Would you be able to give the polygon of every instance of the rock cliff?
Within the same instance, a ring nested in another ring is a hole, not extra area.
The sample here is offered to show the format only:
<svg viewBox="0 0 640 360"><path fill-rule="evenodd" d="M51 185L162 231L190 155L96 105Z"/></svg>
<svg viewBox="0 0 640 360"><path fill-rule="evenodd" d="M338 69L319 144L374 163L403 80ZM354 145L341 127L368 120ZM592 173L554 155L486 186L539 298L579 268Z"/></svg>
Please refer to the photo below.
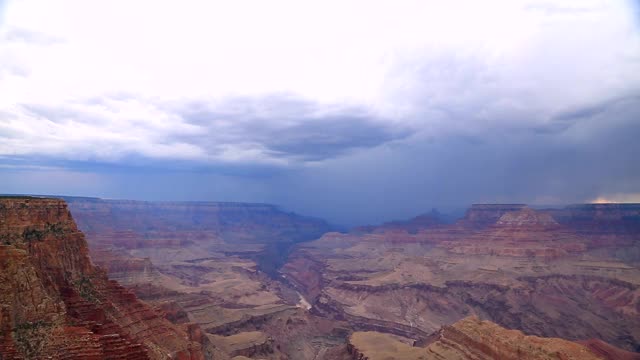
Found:
<svg viewBox="0 0 640 360"><path fill-rule="evenodd" d="M354 360L375 360L412 359L435 360L439 359L458 360L491 360L495 359L510 360L553 360L557 359L570 360L602 360L608 358L580 344L557 338L544 338L533 336L527 336L516 330L508 330L488 321L482 321L475 317L468 317L450 325L444 326L432 336L428 345L424 346L412 346L398 339L385 334L370 332L357 332L351 335L349 342L349 351L352 355Z"/></svg>
<svg viewBox="0 0 640 360"><path fill-rule="evenodd" d="M0 352L4 359L43 358L86 359L114 359L118 358L137 359L203 359L206 352L201 343L191 340L188 332L164 319L160 313L138 300L134 294L108 278L106 274L91 263L84 235L78 229L64 201L56 199L2 197L0 201Z"/></svg>

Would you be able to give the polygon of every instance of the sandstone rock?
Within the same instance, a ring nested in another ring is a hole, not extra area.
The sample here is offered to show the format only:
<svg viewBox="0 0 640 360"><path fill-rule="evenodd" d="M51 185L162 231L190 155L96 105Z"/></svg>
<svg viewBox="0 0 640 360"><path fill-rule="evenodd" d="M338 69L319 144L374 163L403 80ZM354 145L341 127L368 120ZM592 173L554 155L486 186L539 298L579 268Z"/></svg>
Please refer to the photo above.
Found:
<svg viewBox="0 0 640 360"><path fill-rule="evenodd" d="M412 346L386 334L371 332L357 332L351 335L349 342L349 350L355 360L366 360L418 359L429 360L433 359L468 360L491 360L495 359L514 360L541 360L546 359L587 360L605 359L586 347L576 343L556 338L543 338L525 335L521 332L516 330L508 330L490 322L480 320L476 317L468 317L450 326L445 326L433 335L430 343L423 347Z"/></svg>
<svg viewBox="0 0 640 360"><path fill-rule="evenodd" d="M64 201L55 199L27 198L0 198L0 205L0 265L0 329L2 330L0 348L5 359L43 357L74 359L96 359L125 358L130 359L203 358L202 345L189 340L186 333L158 315L151 307L137 300L136 296L114 281L109 281L105 273L94 267L89 258L87 245L83 235L77 228Z"/></svg>
<svg viewBox="0 0 640 360"><path fill-rule="evenodd" d="M604 359L609 360L640 360L640 353L635 353L623 350L615 347L601 340L597 339L588 339L590 340L579 341L579 343L585 346L591 350L595 354Z"/></svg>

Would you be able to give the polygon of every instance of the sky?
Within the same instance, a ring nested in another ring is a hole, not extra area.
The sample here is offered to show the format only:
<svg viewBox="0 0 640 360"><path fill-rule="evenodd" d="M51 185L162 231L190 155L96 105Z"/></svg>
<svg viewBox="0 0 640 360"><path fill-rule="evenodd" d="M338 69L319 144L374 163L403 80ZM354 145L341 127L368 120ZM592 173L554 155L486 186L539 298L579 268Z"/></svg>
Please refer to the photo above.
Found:
<svg viewBox="0 0 640 360"><path fill-rule="evenodd" d="M358 1L316 1L294 0L174 1L0 0L0 193L56 194L149 200L213 200L275 203L293 211L351 225L406 218L438 208L456 208L479 202L518 202L547 205L587 202L640 202L640 2L623 0Z"/></svg>

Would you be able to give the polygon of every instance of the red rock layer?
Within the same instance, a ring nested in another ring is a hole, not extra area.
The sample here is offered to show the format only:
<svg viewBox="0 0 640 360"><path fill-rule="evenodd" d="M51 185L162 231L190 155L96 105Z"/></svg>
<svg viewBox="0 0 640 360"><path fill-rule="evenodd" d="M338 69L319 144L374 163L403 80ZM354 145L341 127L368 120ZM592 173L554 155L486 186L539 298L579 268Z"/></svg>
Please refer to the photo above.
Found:
<svg viewBox="0 0 640 360"><path fill-rule="evenodd" d="M0 351L5 359L35 358L94 359L162 359L166 358L201 359L203 355L201 344L191 341L187 332L171 323L116 282L108 280L106 274L93 266L89 259L87 245L83 235L77 228L64 201L55 199L25 198L0 198Z"/></svg>
<svg viewBox="0 0 640 360"><path fill-rule="evenodd" d="M427 360L491 360L495 359L508 360L599 360L610 359L610 354L620 355L635 354L628 353L605 344L608 350L604 354L588 346L557 338L545 338L525 335L519 331L506 329L488 321L482 321L472 316L461 320L450 326L443 326L440 330L433 334L429 344L424 347L412 346L388 335L374 332L357 332L350 337L348 350L354 360L391 360L395 359L414 360L422 359ZM613 357L618 360L626 357Z"/></svg>
<svg viewBox="0 0 640 360"><path fill-rule="evenodd" d="M587 248L586 240L579 236L570 229L559 224L551 215L525 207L520 210L504 213L495 223L467 237L443 242L439 245L453 253L469 255L491 255L521 257L550 258L566 256L567 254L584 252Z"/></svg>
<svg viewBox="0 0 640 360"><path fill-rule="evenodd" d="M640 360L640 353L635 353L623 350L619 348L613 346L601 340L597 339L591 339L587 340L578 342L587 347L594 353L604 359L609 360Z"/></svg>

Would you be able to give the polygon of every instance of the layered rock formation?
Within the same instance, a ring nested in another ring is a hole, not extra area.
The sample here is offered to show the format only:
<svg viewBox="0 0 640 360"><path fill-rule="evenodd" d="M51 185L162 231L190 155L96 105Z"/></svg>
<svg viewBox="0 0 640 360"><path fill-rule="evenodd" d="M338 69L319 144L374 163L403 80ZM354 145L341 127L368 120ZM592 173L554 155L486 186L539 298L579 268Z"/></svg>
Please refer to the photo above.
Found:
<svg viewBox="0 0 640 360"><path fill-rule="evenodd" d="M413 359L434 360L440 359L457 360L491 360L495 359L512 360L549 360L553 359L576 360L596 360L610 359L609 354L604 354L577 343L557 338L542 338L534 336L527 336L516 330L508 330L488 321L482 321L475 317L467 317L452 325L444 326L432 336L427 346L413 346L389 335L375 332L357 332L351 335L349 342L349 351L352 355L354 360L387 360L400 359L409 360ZM618 350L620 355L635 355Z"/></svg>
<svg viewBox="0 0 640 360"><path fill-rule="evenodd" d="M216 203L157 203L71 198L71 209L82 230L87 230L91 256L128 290L99 281L93 285L105 299L131 296L131 290L151 306L142 306L169 321L186 336L191 348L213 343L217 358L247 357L269 359L349 359L355 356L370 357L370 351L357 343L363 332L377 332L374 343L409 347L407 354L430 354L428 358L508 358L518 353L517 343L532 344L526 353L529 358L575 358L575 350L597 358L634 357L640 343L640 256L638 216L634 207L571 206L564 209L533 210L523 205L473 205L461 220L450 224L436 212L376 227L360 227L349 233L325 232L329 227L323 222L287 213L269 205ZM130 338L121 346L148 355L153 341L135 338L124 329L117 336ZM92 328L63 322L60 328L68 337L88 339L97 335ZM3 350L17 352L13 335L2 342ZM88 340L84 348L99 352L103 348ZM109 316L113 324L127 323L125 317ZM514 332L470 317L474 315L487 319ZM56 302L40 302L43 309L56 308ZM22 237L37 238L41 235L23 230ZM119 312L127 306L111 300L114 305ZM73 300L62 301L63 308L72 306ZM277 274L282 259L288 260ZM38 324L32 332L42 332ZM131 333L147 334L145 329ZM584 346L570 341L584 341Z"/></svg>
<svg viewBox="0 0 640 360"><path fill-rule="evenodd" d="M317 238L329 229L329 225L322 220L306 217L283 211L274 205L224 202L152 202L125 200L107 200L88 198L64 197L81 229L97 243L104 242L130 248L153 246L179 246L188 245L190 241L199 241L222 240L229 243L250 243L297 242Z"/></svg>
<svg viewBox="0 0 640 360"><path fill-rule="evenodd" d="M138 300L134 294L114 281L110 281L105 273L94 267L89 258L88 248L83 234L78 230L64 201L55 199L26 198L5 198L0 198L0 353L3 359L44 358L87 359L165 359L169 358L190 359L203 359L207 350L199 341L194 341L185 327L177 326L165 319L154 309Z"/></svg>
<svg viewBox="0 0 640 360"><path fill-rule="evenodd" d="M466 213L464 217L459 222L468 226L476 227L480 228L486 226L494 224L505 214L511 212L517 212L528 207L524 204L473 204Z"/></svg>
<svg viewBox="0 0 640 360"><path fill-rule="evenodd" d="M157 276L143 259L150 258L151 265L163 266L175 260L180 261L219 255L241 255L252 258L264 272L273 273L285 261L289 246L294 243L316 239L331 228L324 221L283 211L273 205L261 204L218 202L153 202L122 200L105 200L94 198L65 197L80 229L86 234L92 255L98 265L105 268L113 278L127 284L150 282L149 276Z"/></svg>
<svg viewBox="0 0 640 360"><path fill-rule="evenodd" d="M297 293L286 285L273 278L276 269L286 260L289 247L297 242L314 239L321 236L329 227L326 222L282 211L273 205L208 202L159 202L117 201L81 198L68 198L70 209L82 230L86 232L92 258L99 265L107 270L110 278L118 280L144 300L167 313L167 318L178 324L191 320L198 324L208 339L228 356L254 355L263 358L298 357L302 353L309 357L334 346L335 341L329 335L333 325L317 330L311 315L306 311ZM289 324L284 332L281 325L294 318L297 324Z"/></svg>
<svg viewBox="0 0 640 360"><path fill-rule="evenodd" d="M473 233L461 239L455 239L451 241L443 241L439 245L454 253L470 255L487 255L494 254L500 256L529 257L561 257L571 253L581 253L586 251L587 242L569 228L560 225L550 214L527 208L516 211L507 212L498 218L494 224L486 225L483 229Z"/></svg>
<svg viewBox="0 0 640 360"><path fill-rule="evenodd" d="M580 217L573 215L578 207L555 210L534 210L522 205L476 205L469 210L464 218L453 224L435 224L418 229L403 230L386 226L348 234L328 233L318 240L298 246L282 270L284 277L312 303L314 313L346 321L356 330L379 331L421 341L444 324L451 324L475 313L508 328L521 330L530 335L578 340L596 338L630 351L640 350L640 272L638 268L640 232L633 227L640 218L634 211L635 206L585 207ZM577 224L592 221L593 233L577 230ZM624 207L623 215L606 215L607 210L616 212ZM606 226L597 227L601 218L607 219ZM584 219L584 211L592 215L591 220ZM570 215L556 215L565 212Z"/></svg>
<svg viewBox="0 0 640 360"><path fill-rule="evenodd" d="M570 228L579 235L589 239L591 247L633 247L632 259L628 255L625 259L637 261L640 257L638 250L638 235L640 231L640 204L580 204L568 206L564 208L544 210L548 214L552 215L558 222Z"/></svg>
<svg viewBox="0 0 640 360"><path fill-rule="evenodd" d="M640 353L635 353L623 350L615 347L598 339L591 339L587 340L578 342L587 347L592 352L600 357L604 359L611 360L640 360Z"/></svg>

